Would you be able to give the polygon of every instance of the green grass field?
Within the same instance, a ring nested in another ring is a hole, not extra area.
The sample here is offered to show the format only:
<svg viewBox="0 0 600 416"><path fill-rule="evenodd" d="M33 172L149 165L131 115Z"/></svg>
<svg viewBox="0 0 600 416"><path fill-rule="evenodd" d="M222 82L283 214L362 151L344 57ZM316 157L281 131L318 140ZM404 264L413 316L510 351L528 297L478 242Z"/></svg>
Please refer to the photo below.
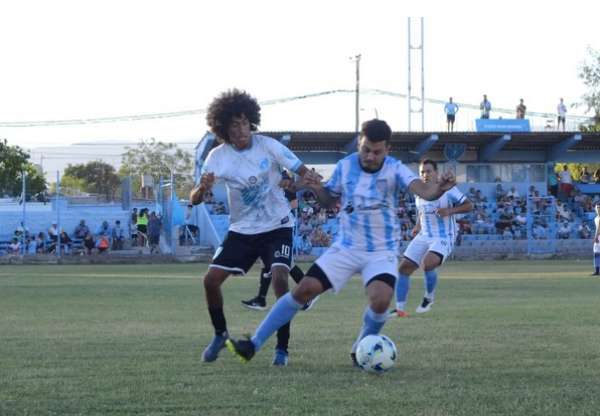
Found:
<svg viewBox="0 0 600 416"><path fill-rule="evenodd" d="M394 340L401 354L395 368L381 377L353 369L347 353L360 325L365 299L359 280L355 278L340 295L325 294L313 310L298 315L293 323L289 368L271 367L273 340L248 364L242 364L224 349L217 363L201 364L200 353L213 334L206 310L201 279L207 265L0 266L0 415L387 415L600 415L600 279L589 276L591 262L567 261L514 262L453 262L442 268L437 302L429 314L390 321L382 331ZM258 271L245 278L231 278L224 286L229 331L236 336L253 330L265 314L242 309L239 302L256 294ZM409 307L412 312L422 297L422 274L413 277Z"/></svg>

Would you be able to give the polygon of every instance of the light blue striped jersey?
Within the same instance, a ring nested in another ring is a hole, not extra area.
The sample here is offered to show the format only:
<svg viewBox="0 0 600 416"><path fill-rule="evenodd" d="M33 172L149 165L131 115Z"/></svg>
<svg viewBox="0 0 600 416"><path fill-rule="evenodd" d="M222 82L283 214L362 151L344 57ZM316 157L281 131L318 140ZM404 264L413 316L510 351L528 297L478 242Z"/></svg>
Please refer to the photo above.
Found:
<svg viewBox="0 0 600 416"><path fill-rule="evenodd" d="M347 248L371 252L385 250L397 250L399 235L399 223L397 215L400 193L408 188L409 184L418 177L408 168L399 161L389 156L385 158L382 168L374 173L368 173L361 168L358 153L354 153L337 162L333 175L324 187L333 195L341 197L340 218L340 229L335 243Z"/></svg>
<svg viewBox="0 0 600 416"><path fill-rule="evenodd" d="M454 215L441 217L436 214L436 210L440 208L447 208L462 204L466 200L466 196L455 186L442 195L440 198L434 201L428 201L416 196L415 201L421 227L420 234L430 238L454 239L456 237L457 227Z"/></svg>

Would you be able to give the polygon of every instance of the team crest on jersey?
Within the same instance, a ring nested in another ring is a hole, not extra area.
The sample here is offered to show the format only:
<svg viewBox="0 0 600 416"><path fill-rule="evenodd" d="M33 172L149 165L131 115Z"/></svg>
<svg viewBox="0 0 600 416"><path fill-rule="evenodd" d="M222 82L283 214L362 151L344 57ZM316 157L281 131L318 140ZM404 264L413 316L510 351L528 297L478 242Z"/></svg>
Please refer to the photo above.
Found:
<svg viewBox="0 0 600 416"><path fill-rule="evenodd" d="M261 170L267 170L269 166L269 162L267 158L266 158L261 161L259 166Z"/></svg>
<svg viewBox="0 0 600 416"><path fill-rule="evenodd" d="M248 179L248 181L251 185L255 185L257 182L257 177L254 176L250 176Z"/></svg>
<svg viewBox="0 0 600 416"><path fill-rule="evenodd" d="M350 214L354 211L354 207L352 203L353 202L348 202L344 208L344 211L349 214Z"/></svg>

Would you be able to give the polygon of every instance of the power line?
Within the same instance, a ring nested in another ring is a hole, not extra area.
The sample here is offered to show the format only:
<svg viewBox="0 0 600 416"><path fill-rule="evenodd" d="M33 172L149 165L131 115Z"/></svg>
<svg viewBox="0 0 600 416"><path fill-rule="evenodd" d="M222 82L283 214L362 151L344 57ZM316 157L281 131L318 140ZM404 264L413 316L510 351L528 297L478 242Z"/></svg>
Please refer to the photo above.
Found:
<svg viewBox="0 0 600 416"><path fill-rule="evenodd" d="M130 122L161 119L196 116L207 113L205 108L199 109L186 110L174 112L152 113L121 116L56 120L27 121L11 122L0 122L0 127L15 128L61 126L114 123L121 122ZM346 94L355 94L355 90L345 89L330 90L288 97L259 101L260 105L267 106L320 97L331 95ZM365 89L361 91L362 94L388 96L407 99L407 94L377 89ZM553 113L528 111L528 116L541 117L548 118L557 116ZM587 121L590 117L575 115L567 115L567 118L576 121ZM494 112L506 114L514 114L514 109L495 108ZM466 108L479 110L479 105L457 102L458 105ZM445 104L445 100L429 98L425 98L425 102L436 104ZM412 98L419 100L422 98L413 96Z"/></svg>

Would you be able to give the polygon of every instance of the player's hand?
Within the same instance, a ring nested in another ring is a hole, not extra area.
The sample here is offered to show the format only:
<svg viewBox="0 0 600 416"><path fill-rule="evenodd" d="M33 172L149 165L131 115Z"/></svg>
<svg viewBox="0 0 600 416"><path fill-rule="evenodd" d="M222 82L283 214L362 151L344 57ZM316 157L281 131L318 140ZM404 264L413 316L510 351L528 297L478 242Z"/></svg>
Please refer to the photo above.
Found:
<svg viewBox="0 0 600 416"><path fill-rule="evenodd" d="M439 208L435 210L435 214L439 217L446 217L451 215L450 208Z"/></svg>
<svg viewBox="0 0 600 416"><path fill-rule="evenodd" d="M416 228L418 227L414 227L411 232L411 235L413 238L417 236L419 232L420 231Z"/></svg>
<svg viewBox="0 0 600 416"><path fill-rule="evenodd" d="M194 205L201 203L204 195L207 191L211 190L214 184L215 180L214 172L203 173L200 179L200 185L191 190L190 197L190 202Z"/></svg>
<svg viewBox="0 0 600 416"><path fill-rule="evenodd" d="M302 182L308 186L313 185L319 185L321 182L323 178L321 175L316 172L311 170L307 170L302 177Z"/></svg>
<svg viewBox="0 0 600 416"><path fill-rule="evenodd" d="M440 179L438 183L441 190L446 191L450 190L450 189L456 185L456 178L453 172L449 171L447 171L441 175Z"/></svg>
<svg viewBox="0 0 600 416"><path fill-rule="evenodd" d="M289 191L290 192L297 192L296 182L292 179L283 179L279 182L279 186L285 190Z"/></svg>

